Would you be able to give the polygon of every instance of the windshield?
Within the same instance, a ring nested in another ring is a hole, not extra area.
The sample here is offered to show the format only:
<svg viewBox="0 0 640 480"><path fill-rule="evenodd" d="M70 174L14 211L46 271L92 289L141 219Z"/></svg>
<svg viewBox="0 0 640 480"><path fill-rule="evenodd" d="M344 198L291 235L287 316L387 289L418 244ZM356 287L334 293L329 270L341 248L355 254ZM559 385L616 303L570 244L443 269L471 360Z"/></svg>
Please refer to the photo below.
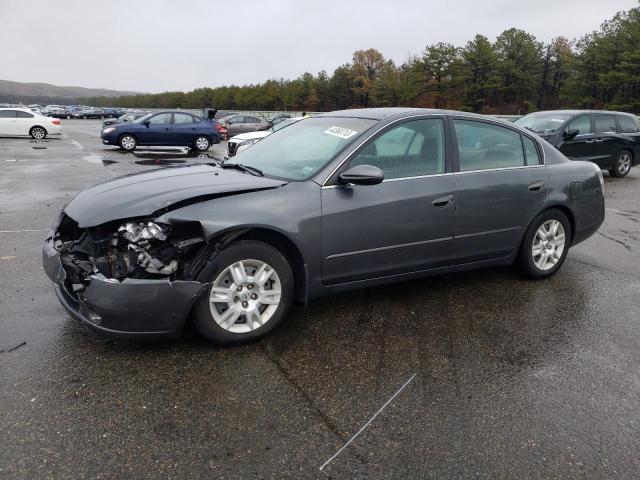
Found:
<svg viewBox="0 0 640 480"><path fill-rule="evenodd" d="M348 117L316 117L303 120L290 125L284 132L276 132L266 137L244 152L238 157L239 163L262 170L265 175L294 180L305 180L315 174L347 146L377 122L373 120Z"/></svg>
<svg viewBox="0 0 640 480"><path fill-rule="evenodd" d="M517 125L523 128L527 128L537 132L557 131L562 125L566 121L573 116L571 114L557 113L537 113L533 114L530 114L523 117L514 122Z"/></svg>
<svg viewBox="0 0 640 480"><path fill-rule="evenodd" d="M149 114L144 115L137 119L133 122L131 123L142 123L148 119L153 115L153 113L149 113Z"/></svg>

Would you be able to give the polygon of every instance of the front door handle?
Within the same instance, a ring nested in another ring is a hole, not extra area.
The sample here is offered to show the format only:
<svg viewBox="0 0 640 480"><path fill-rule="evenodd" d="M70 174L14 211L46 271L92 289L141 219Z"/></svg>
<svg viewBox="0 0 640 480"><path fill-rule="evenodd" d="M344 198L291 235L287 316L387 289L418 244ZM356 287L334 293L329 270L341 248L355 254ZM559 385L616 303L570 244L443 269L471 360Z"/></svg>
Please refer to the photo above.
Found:
<svg viewBox="0 0 640 480"><path fill-rule="evenodd" d="M445 195L437 198L432 201L432 205L439 208L444 207L448 205L453 202L454 196L453 194L448 194L450 195Z"/></svg>
<svg viewBox="0 0 640 480"><path fill-rule="evenodd" d="M604 142L604 139L600 138L598 138L593 141L597 143Z"/></svg>
<svg viewBox="0 0 640 480"><path fill-rule="evenodd" d="M528 189L531 191L540 191L544 185L544 181L537 181L530 184L529 183Z"/></svg>

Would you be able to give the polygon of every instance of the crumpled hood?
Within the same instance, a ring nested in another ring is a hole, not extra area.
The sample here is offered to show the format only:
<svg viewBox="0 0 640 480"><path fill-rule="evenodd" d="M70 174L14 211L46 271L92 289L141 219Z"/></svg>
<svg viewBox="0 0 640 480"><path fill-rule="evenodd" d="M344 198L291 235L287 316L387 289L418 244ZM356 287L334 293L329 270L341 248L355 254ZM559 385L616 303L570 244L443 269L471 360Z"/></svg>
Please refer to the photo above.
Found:
<svg viewBox="0 0 640 480"><path fill-rule="evenodd" d="M276 188L286 184L284 181L255 176L232 170L224 170L218 167L206 165L165 168L125 176L95 185L80 192L64 209L65 213L76 221L81 228L96 226L110 221L148 215L177 203L196 199L195 202L216 196L265 189Z"/></svg>

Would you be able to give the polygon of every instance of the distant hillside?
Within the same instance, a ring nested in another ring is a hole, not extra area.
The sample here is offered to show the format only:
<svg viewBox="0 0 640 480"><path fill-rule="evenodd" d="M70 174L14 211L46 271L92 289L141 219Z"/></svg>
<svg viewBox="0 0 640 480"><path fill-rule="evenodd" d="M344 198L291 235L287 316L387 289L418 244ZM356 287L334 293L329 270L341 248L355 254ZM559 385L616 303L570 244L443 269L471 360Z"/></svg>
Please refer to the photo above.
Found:
<svg viewBox="0 0 640 480"><path fill-rule="evenodd" d="M0 80L0 102L11 103L57 103L64 104L75 103L80 99L84 99L92 97L117 97L125 95L133 95L141 93L139 92L121 91L105 89L77 87L73 86L59 86L43 83L26 83L3 80Z"/></svg>

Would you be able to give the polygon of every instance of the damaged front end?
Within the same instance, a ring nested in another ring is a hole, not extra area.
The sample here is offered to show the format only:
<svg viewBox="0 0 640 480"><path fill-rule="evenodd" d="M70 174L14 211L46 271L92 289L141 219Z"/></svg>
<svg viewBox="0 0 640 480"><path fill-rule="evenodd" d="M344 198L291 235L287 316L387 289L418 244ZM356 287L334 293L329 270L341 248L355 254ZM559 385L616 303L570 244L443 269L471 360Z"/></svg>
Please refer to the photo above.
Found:
<svg viewBox="0 0 640 480"><path fill-rule="evenodd" d="M111 336L174 335L179 333L193 304L208 286L194 279L207 248L199 222L186 222L174 225L158 223L149 218L144 218L113 222L89 228L80 228L72 218L63 213L44 246L44 268L56 284L56 293L67 310L75 317Z"/></svg>

